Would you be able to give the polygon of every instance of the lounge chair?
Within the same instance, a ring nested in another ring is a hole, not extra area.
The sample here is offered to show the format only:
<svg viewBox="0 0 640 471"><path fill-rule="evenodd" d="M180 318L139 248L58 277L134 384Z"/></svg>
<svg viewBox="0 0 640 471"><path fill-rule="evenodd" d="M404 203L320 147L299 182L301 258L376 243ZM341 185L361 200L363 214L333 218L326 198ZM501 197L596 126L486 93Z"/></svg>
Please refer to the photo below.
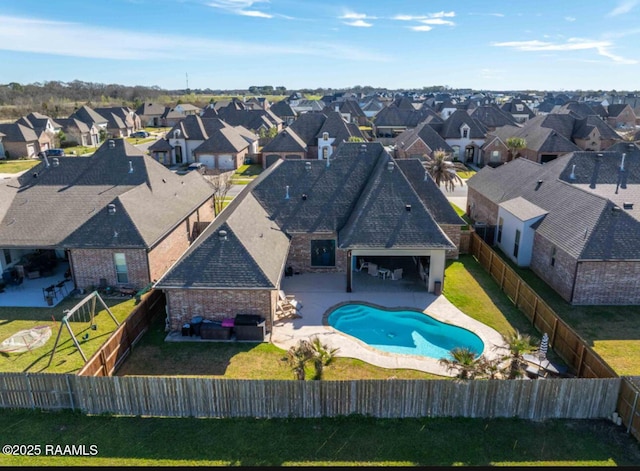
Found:
<svg viewBox="0 0 640 471"><path fill-rule="evenodd" d="M398 280L402 279L403 271L402 267L398 269L396 269L391 272L391 279L394 280Z"/></svg>
<svg viewBox="0 0 640 471"><path fill-rule="evenodd" d="M303 307L301 302L297 300L296 300L294 295L286 295L284 291L283 290L279 290L279 301L285 304L289 304L293 306L295 310L299 310Z"/></svg>
<svg viewBox="0 0 640 471"><path fill-rule="evenodd" d="M368 263L368 274L377 277L378 275L378 268L377 264L372 263Z"/></svg>
<svg viewBox="0 0 640 471"><path fill-rule="evenodd" d="M358 268L357 269L358 272L362 271L362 269L368 269L369 264L370 263L362 259L360 259L360 263Z"/></svg>
<svg viewBox="0 0 640 471"><path fill-rule="evenodd" d="M291 304L287 302L279 300L276 307L276 319L287 318L297 318L301 317L298 312L296 308Z"/></svg>

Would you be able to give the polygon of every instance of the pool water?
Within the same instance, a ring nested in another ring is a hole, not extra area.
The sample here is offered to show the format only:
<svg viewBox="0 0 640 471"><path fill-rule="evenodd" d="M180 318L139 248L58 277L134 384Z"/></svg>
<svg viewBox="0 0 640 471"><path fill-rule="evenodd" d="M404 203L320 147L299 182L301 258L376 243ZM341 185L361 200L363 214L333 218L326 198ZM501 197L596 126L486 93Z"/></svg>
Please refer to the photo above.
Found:
<svg viewBox="0 0 640 471"><path fill-rule="evenodd" d="M424 356L436 359L446 358L451 359L450 350L457 347L466 347L479 355L484 349L484 344L480 338L472 332L460 327L438 321L423 313L408 310L396 311L391 311L360 304L348 304L335 309L328 317L329 325L342 332L357 338L375 348L386 352Z"/></svg>

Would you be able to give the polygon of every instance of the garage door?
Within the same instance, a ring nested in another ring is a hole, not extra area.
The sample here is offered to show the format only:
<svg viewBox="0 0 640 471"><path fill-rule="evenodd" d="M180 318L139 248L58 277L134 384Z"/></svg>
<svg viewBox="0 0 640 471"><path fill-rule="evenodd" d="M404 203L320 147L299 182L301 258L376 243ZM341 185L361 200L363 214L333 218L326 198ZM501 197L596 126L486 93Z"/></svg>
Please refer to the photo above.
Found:
<svg viewBox="0 0 640 471"><path fill-rule="evenodd" d="M35 153L35 148L33 144L27 144L27 153L28 157L34 157L36 152Z"/></svg>
<svg viewBox="0 0 640 471"><path fill-rule="evenodd" d="M232 155L220 155L218 158L218 168L221 170L231 170L235 169L235 165L234 160Z"/></svg>
<svg viewBox="0 0 640 471"><path fill-rule="evenodd" d="M210 169L214 169L215 167L215 157L212 155L199 155L198 158L199 162L200 162L208 168Z"/></svg>

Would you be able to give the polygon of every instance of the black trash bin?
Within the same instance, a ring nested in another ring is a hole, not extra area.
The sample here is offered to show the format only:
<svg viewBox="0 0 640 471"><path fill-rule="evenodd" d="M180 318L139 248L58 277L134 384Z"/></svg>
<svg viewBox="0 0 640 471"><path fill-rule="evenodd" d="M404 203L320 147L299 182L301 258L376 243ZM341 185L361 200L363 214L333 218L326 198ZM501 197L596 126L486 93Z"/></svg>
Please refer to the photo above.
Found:
<svg viewBox="0 0 640 471"><path fill-rule="evenodd" d="M187 337L191 335L191 326L189 323L185 323L182 327L182 336L183 336Z"/></svg>
<svg viewBox="0 0 640 471"><path fill-rule="evenodd" d="M192 318L190 324L191 324L191 328L192 334L196 336L200 336L201 334L201 327L203 320L202 316L197 316Z"/></svg>

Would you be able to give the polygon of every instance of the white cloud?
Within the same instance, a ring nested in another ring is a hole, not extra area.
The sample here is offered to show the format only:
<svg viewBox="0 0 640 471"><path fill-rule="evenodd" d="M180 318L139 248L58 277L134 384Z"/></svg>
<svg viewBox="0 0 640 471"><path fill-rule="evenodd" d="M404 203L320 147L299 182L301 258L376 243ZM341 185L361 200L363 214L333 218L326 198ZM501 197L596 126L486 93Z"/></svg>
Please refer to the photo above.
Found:
<svg viewBox="0 0 640 471"><path fill-rule="evenodd" d="M434 18L430 19L420 20L420 24L421 23L429 25L448 25L453 26L456 24L453 22L448 20L444 20L440 18Z"/></svg>
<svg viewBox="0 0 640 471"><path fill-rule="evenodd" d="M505 14L501 13L490 13L487 15L491 16L500 17L505 17Z"/></svg>
<svg viewBox="0 0 640 471"><path fill-rule="evenodd" d="M392 17L393 20L404 21L415 21L426 22L427 20L431 21L435 21L444 17L455 17L455 12L443 12L431 13L424 15L414 15L398 14ZM447 23L432 23L435 24L449 24ZM440 21L446 21L445 19Z"/></svg>
<svg viewBox="0 0 640 471"><path fill-rule="evenodd" d="M576 18L574 17L568 16L564 18L566 21L571 22L575 22L576 20Z"/></svg>
<svg viewBox="0 0 640 471"><path fill-rule="evenodd" d="M455 12L452 11L448 12L441 11L441 12L430 14L429 16L433 18L451 17L455 17Z"/></svg>
<svg viewBox="0 0 640 471"><path fill-rule="evenodd" d="M246 10L259 3L269 3L269 0L210 0L207 5L214 8L218 8L229 12L243 16L263 18L273 18L274 16L270 14L256 10Z"/></svg>
<svg viewBox="0 0 640 471"><path fill-rule="evenodd" d="M372 27L373 25L372 23L368 23L364 21L359 19L360 20L357 20L349 22L344 22L345 25L356 27Z"/></svg>
<svg viewBox="0 0 640 471"><path fill-rule="evenodd" d="M150 61L159 60L163 61L200 60L230 56L272 54L274 50L283 55L311 56L335 59L340 58L357 61L384 62L391 60L388 56L340 43L325 42L299 43L248 42L178 35L154 34L76 23L0 15L0 50L95 59ZM102 39L106 37L111 39L106 42ZM51 35L50 31L56 31L56 35Z"/></svg>
<svg viewBox="0 0 640 471"><path fill-rule="evenodd" d="M339 17L341 19L351 19L355 20L362 19L373 19L373 17L370 17L365 14L353 12L346 12L344 15Z"/></svg>
<svg viewBox="0 0 640 471"><path fill-rule="evenodd" d="M421 26L414 26L408 28L412 29L410 30L423 32L427 31L431 31L433 29L431 26L423 25Z"/></svg>
<svg viewBox="0 0 640 471"><path fill-rule="evenodd" d="M640 0L624 0L618 4L618 6L608 13L607 16L612 17L622 15L628 13L640 3Z"/></svg>
<svg viewBox="0 0 640 471"><path fill-rule="evenodd" d="M571 38L563 43L555 43L536 40L524 41L516 41L492 43L493 46L500 47L505 47L523 51L567 51L594 50L600 55L608 58L617 63L626 64L635 64L639 61L632 59L628 59L614 54L609 49L614 45L610 41L582 39L578 38Z"/></svg>
<svg viewBox="0 0 640 471"><path fill-rule="evenodd" d="M423 15L421 16L416 16L399 14L392 17L393 20L406 21L414 21L426 19L429 17Z"/></svg>

